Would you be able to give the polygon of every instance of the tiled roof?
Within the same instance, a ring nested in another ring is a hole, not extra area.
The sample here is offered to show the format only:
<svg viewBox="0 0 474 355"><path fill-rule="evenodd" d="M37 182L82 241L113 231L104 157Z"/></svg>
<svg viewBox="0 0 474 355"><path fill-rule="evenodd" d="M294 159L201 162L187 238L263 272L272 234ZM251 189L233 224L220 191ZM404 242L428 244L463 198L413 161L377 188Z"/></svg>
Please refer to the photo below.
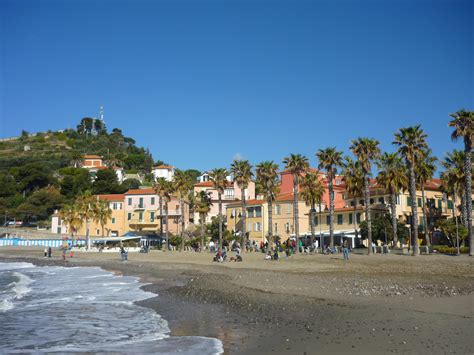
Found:
<svg viewBox="0 0 474 355"><path fill-rule="evenodd" d="M196 187L213 187L213 182L211 181L204 181L206 182L200 182L193 185ZM232 187L233 185L233 183L231 182L227 182L227 187Z"/></svg>
<svg viewBox="0 0 474 355"><path fill-rule="evenodd" d="M124 199L124 194L104 194L100 195L97 195L97 196L99 200L114 201L123 201Z"/></svg>
<svg viewBox="0 0 474 355"><path fill-rule="evenodd" d="M157 193L151 188L147 188L143 189L133 189L129 190L124 194L127 195L154 195Z"/></svg>
<svg viewBox="0 0 474 355"><path fill-rule="evenodd" d="M83 159L102 159L102 157L97 155L85 155L84 154Z"/></svg>
<svg viewBox="0 0 474 355"><path fill-rule="evenodd" d="M152 168L155 169L164 169L171 170L175 167L172 166L164 165L160 165Z"/></svg>

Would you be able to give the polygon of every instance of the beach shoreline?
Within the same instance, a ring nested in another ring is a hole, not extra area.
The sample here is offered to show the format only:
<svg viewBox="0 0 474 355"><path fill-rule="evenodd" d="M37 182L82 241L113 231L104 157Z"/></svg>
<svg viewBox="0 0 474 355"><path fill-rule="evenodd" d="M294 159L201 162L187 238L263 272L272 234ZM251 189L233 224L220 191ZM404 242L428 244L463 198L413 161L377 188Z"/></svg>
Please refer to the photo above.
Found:
<svg viewBox="0 0 474 355"><path fill-rule="evenodd" d="M419 353L423 352L468 354L474 352L474 345L471 338L474 315L474 284L473 265L470 257L424 256L417 258L405 256L354 256L345 264L338 256L302 255L275 262L265 262L261 254L244 254L244 263L211 263L211 254L153 252L146 254L129 254L129 262L121 262L117 254L78 253L64 264L58 252L52 259L44 259L41 248L0 248L0 261L27 261L39 265L95 266L120 274L139 277L141 282L147 284L142 288L159 296L137 303L155 310L169 323L172 336L188 335L214 337L222 340L225 353L233 354L272 353L304 354L319 353Z"/></svg>

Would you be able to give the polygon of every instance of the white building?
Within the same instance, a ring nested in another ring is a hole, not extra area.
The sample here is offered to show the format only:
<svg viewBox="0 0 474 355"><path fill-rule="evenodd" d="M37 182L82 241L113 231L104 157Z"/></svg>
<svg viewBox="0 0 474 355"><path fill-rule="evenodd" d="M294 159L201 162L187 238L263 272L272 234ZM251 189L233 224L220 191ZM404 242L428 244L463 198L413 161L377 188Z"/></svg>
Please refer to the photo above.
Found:
<svg viewBox="0 0 474 355"><path fill-rule="evenodd" d="M162 165L155 167L152 168L152 172L155 181L159 178L164 178L168 181L172 181L174 176L175 170L176 169L172 166Z"/></svg>

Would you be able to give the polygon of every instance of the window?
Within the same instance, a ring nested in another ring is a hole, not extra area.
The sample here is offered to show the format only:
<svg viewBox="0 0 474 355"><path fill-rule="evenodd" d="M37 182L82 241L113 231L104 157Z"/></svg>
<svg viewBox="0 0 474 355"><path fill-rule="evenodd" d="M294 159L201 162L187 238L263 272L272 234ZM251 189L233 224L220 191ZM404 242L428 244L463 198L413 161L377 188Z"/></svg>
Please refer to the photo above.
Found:
<svg viewBox="0 0 474 355"><path fill-rule="evenodd" d="M337 223L338 225L342 225L343 223L343 216L342 214L338 214L337 217Z"/></svg>
<svg viewBox="0 0 474 355"><path fill-rule="evenodd" d="M254 230L257 231L261 231L261 224L260 222L256 222L255 225L255 226Z"/></svg>
<svg viewBox="0 0 474 355"><path fill-rule="evenodd" d="M451 209L452 210L454 206L454 205L452 200L448 200L447 203L448 209Z"/></svg>
<svg viewBox="0 0 474 355"><path fill-rule="evenodd" d="M319 220L318 216L315 216L314 221L314 225L317 226L319 225Z"/></svg>
<svg viewBox="0 0 474 355"><path fill-rule="evenodd" d="M262 213L261 212L261 207L259 206L260 207L255 207L255 217L261 217Z"/></svg>
<svg viewBox="0 0 474 355"><path fill-rule="evenodd" d="M128 205L131 206L132 204L132 198L128 198Z"/></svg>
<svg viewBox="0 0 474 355"><path fill-rule="evenodd" d="M248 225L247 232L251 232L252 230L252 223L248 223Z"/></svg>
<svg viewBox="0 0 474 355"><path fill-rule="evenodd" d="M371 205L374 204L374 199L372 198L371 197L370 202Z"/></svg>
<svg viewBox="0 0 474 355"><path fill-rule="evenodd" d="M130 221L131 219L131 215L133 215L129 212L127 215L127 220Z"/></svg>
<svg viewBox="0 0 474 355"><path fill-rule="evenodd" d="M399 205L400 203L400 195L396 195L396 204Z"/></svg>
<svg viewBox="0 0 474 355"><path fill-rule="evenodd" d="M350 206L353 207L355 203L355 202L353 199L350 203Z"/></svg>
<svg viewBox="0 0 474 355"><path fill-rule="evenodd" d="M441 209L442 209L442 199L438 199L438 208Z"/></svg>
<svg viewBox="0 0 474 355"><path fill-rule="evenodd" d="M361 199L360 201L359 199L359 204L363 206L364 206L365 203L363 199Z"/></svg>
<svg viewBox="0 0 474 355"><path fill-rule="evenodd" d="M111 220L112 224L115 224L115 219L114 216Z"/></svg>
<svg viewBox="0 0 474 355"><path fill-rule="evenodd" d="M96 230L97 235L100 235L100 231L101 230L97 229Z"/></svg>
<svg viewBox="0 0 474 355"><path fill-rule="evenodd" d="M279 224L275 223L274 228L275 233L278 233L278 225Z"/></svg>
<svg viewBox="0 0 474 355"><path fill-rule="evenodd" d="M384 204L385 203L384 198L385 197L380 197L378 200L378 201L380 204Z"/></svg>
<svg viewBox="0 0 474 355"><path fill-rule="evenodd" d="M234 218L236 215L236 210L234 207L231 211L231 218Z"/></svg>
<svg viewBox="0 0 474 355"><path fill-rule="evenodd" d="M419 198L418 197L417 202L418 207L422 207L422 200L423 199Z"/></svg>
<svg viewBox="0 0 474 355"><path fill-rule="evenodd" d="M407 199L407 205L411 206L412 202L412 200L410 196L408 196Z"/></svg>
<svg viewBox="0 0 474 355"><path fill-rule="evenodd" d="M254 217L254 208L247 208L247 217Z"/></svg>
<svg viewBox="0 0 474 355"><path fill-rule="evenodd" d="M155 205L155 197L151 197L151 205Z"/></svg>
<svg viewBox="0 0 474 355"><path fill-rule="evenodd" d="M356 216L356 221L359 225L361 222L361 213L357 213Z"/></svg>
<svg viewBox="0 0 474 355"><path fill-rule="evenodd" d="M139 212L139 222L142 222L143 220L143 212Z"/></svg>
<svg viewBox="0 0 474 355"><path fill-rule="evenodd" d="M286 233L289 233L290 231L290 224L287 222L285 225L285 229Z"/></svg>
<svg viewBox="0 0 474 355"><path fill-rule="evenodd" d="M140 197L139 200L139 206L137 207L142 208L143 208L143 197Z"/></svg>
<svg viewBox="0 0 474 355"><path fill-rule="evenodd" d="M150 212L150 221L153 222L154 222L155 218L155 212L151 211L153 212Z"/></svg>
<svg viewBox="0 0 474 355"><path fill-rule="evenodd" d="M112 205L112 209L115 210L117 210L117 203L113 203Z"/></svg>
<svg viewBox="0 0 474 355"><path fill-rule="evenodd" d="M228 199L234 199L234 189L225 189L224 194L225 198Z"/></svg>
<svg viewBox="0 0 474 355"><path fill-rule="evenodd" d="M280 215L281 213L281 205L275 205L275 213L276 215Z"/></svg>
<svg viewBox="0 0 474 355"><path fill-rule="evenodd" d="M349 224L353 224L353 214L349 214Z"/></svg>
<svg viewBox="0 0 474 355"><path fill-rule="evenodd" d="M287 206L287 214L290 214L291 213L291 209L292 205L290 204L285 205Z"/></svg>
<svg viewBox="0 0 474 355"><path fill-rule="evenodd" d="M330 215L326 216L326 224L329 225L330 225L330 216L328 216Z"/></svg>

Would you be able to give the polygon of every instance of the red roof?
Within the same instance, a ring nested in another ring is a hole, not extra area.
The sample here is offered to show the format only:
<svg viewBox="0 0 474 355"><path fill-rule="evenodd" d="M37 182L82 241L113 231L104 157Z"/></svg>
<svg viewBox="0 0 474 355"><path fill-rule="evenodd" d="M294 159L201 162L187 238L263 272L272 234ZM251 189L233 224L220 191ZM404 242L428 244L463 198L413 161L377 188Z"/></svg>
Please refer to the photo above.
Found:
<svg viewBox="0 0 474 355"><path fill-rule="evenodd" d="M100 195L97 195L97 196L99 200L114 201L123 201L124 199L124 194L104 194Z"/></svg>
<svg viewBox="0 0 474 355"><path fill-rule="evenodd" d="M152 168L155 169L164 169L171 170L175 167L172 166L164 165L160 165Z"/></svg>
<svg viewBox="0 0 474 355"><path fill-rule="evenodd" d="M102 159L102 157L97 155L85 155L84 154L83 159Z"/></svg>
<svg viewBox="0 0 474 355"><path fill-rule="evenodd" d="M155 195L156 193L154 189L150 188L145 188L147 189L133 189L129 190L124 194L127 195Z"/></svg>
<svg viewBox="0 0 474 355"><path fill-rule="evenodd" d="M214 186L212 181L207 181L203 182L200 182L195 184L194 186L197 187L212 187ZM227 182L227 187L232 187L233 185L233 183L231 182Z"/></svg>

